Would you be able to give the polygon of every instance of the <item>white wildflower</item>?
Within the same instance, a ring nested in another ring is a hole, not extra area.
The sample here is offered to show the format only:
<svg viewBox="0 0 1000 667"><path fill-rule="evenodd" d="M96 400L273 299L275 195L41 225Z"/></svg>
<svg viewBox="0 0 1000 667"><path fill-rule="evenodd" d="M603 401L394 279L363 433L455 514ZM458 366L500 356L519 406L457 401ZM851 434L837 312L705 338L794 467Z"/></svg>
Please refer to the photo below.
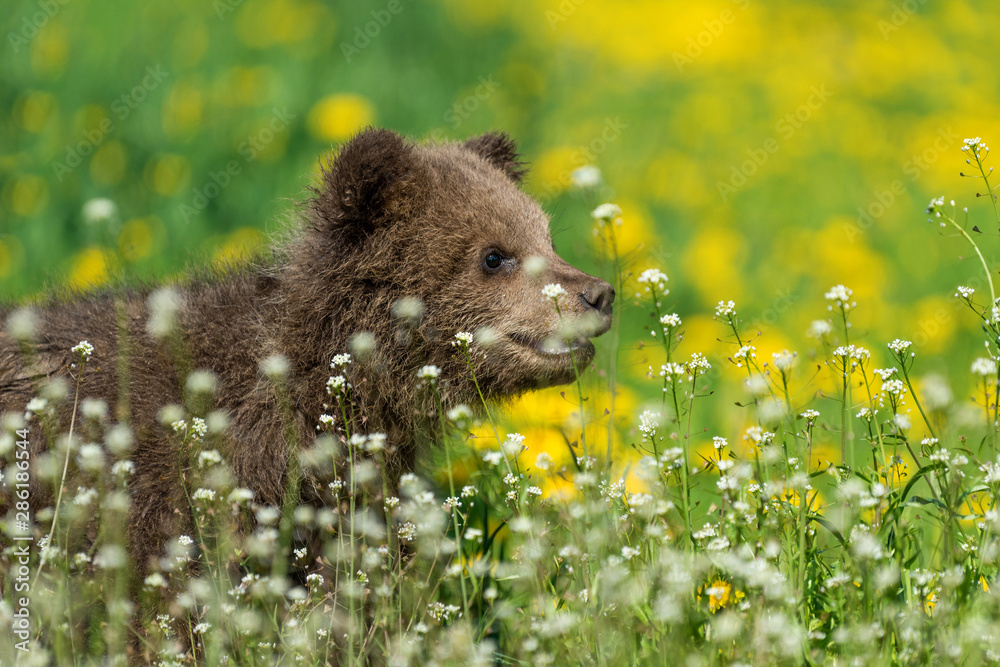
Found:
<svg viewBox="0 0 1000 667"><path fill-rule="evenodd" d="M597 187L602 182L602 175L600 169L593 165L584 165L573 170L570 175L571 182L574 188L581 189L591 189Z"/></svg>
<svg viewBox="0 0 1000 667"><path fill-rule="evenodd" d="M604 203L595 208L591 213L592 218L601 222L607 223L621 217L622 213L621 209L618 205L611 203Z"/></svg>
<svg viewBox="0 0 1000 667"><path fill-rule="evenodd" d="M71 348L71 352L78 355L82 362L86 363L92 357L95 348L86 340L79 342L76 346Z"/></svg>
<svg viewBox="0 0 1000 667"><path fill-rule="evenodd" d="M556 300L560 297L567 295L566 291L559 283L551 283L543 286L542 292L545 297L551 299Z"/></svg>
<svg viewBox="0 0 1000 667"><path fill-rule="evenodd" d="M734 301L730 300L731 301L719 301L715 310L715 315L719 317L732 317L735 313L736 305Z"/></svg>

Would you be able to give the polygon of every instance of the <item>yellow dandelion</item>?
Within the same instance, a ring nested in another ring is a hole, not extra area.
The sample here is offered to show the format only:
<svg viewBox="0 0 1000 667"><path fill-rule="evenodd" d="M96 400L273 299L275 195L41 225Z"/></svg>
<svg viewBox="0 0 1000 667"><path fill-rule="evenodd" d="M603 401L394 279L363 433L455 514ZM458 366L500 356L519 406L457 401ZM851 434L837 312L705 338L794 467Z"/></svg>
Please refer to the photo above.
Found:
<svg viewBox="0 0 1000 667"><path fill-rule="evenodd" d="M711 613L715 613L719 610L733 604L737 603L745 597L745 594L741 591L734 589L731 583L721 579L716 579L709 587L704 586L699 590L699 594L708 596L709 609Z"/></svg>
<svg viewBox="0 0 1000 667"><path fill-rule="evenodd" d="M109 272L104 249L96 246L91 246L80 252L74 260L67 282L70 287L81 290L102 285L107 281Z"/></svg>
<svg viewBox="0 0 1000 667"><path fill-rule="evenodd" d="M336 94L325 97L314 105L308 116L308 128L316 138L328 141L340 142L349 138L375 120L375 111L371 102L364 97L354 94Z"/></svg>

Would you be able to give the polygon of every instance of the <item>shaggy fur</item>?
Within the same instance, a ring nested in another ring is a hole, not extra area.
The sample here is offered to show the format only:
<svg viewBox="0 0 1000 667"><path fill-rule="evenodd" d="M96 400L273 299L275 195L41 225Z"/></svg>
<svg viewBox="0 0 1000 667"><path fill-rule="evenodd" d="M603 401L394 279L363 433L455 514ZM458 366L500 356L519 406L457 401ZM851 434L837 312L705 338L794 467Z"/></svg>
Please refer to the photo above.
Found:
<svg viewBox="0 0 1000 667"><path fill-rule="evenodd" d="M560 283L569 293L559 301L564 321L576 322L577 330L570 338L577 367L583 368L593 357L593 346L585 339L608 329L614 292L609 285L561 261L552 248L547 218L537 203L517 187L523 172L513 142L503 134L488 134L461 144L418 146L387 130L368 129L346 144L326 168L298 230L274 248L270 257L251 268L182 285L181 329L187 369L208 368L219 376L214 406L226 410L231 419L225 455L238 485L250 487L259 503L282 503L290 444L272 384L260 374L259 362L276 353L289 358L291 370L287 383L297 443L310 444L324 405L332 355L347 351L351 335L368 331L377 342L369 359L349 366L348 378L366 430L387 432L393 475L413 467L415 431L425 420L416 399L416 371L427 363L442 367L441 386L449 402L479 403L476 391L450 343L457 332L493 331L492 345L472 344L477 376L488 399L510 397L536 387L570 381L574 376L568 345L546 352L541 343L560 333L560 321L551 302L540 293L544 283ZM46 378L73 373L70 348L86 338L96 350L82 381L81 397L103 397L136 432L128 540L139 575L191 521L178 475L176 442L155 419L162 405L183 402L184 373L167 344L147 334L147 293L138 289L38 306L38 335L27 358L7 333L0 333L0 412L21 412ZM425 307L419 322L410 326L391 315L392 305L403 297L417 297ZM532 277L524 268L529 258L542 258L541 271ZM488 269L483 260L494 251L503 259L498 270ZM315 486L305 482L302 500L318 499ZM33 447L41 448L41 428L34 428ZM36 505L52 490L36 489ZM69 407L64 407L61 429L69 424Z"/></svg>

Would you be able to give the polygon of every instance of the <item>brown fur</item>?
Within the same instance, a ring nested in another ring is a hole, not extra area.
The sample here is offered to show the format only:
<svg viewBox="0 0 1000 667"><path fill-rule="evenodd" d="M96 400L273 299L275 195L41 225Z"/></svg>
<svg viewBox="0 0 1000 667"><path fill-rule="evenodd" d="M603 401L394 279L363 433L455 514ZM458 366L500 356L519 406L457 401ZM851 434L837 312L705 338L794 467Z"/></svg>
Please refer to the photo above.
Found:
<svg viewBox="0 0 1000 667"><path fill-rule="evenodd" d="M280 504L284 493L288 442L272 384L260 374L259 362L278 353L292 362L288 388L298 443L310 444L324 404L332 354L347 351L351 335L369 331L378 342L369 361L350 365L348 379L367 430L387 432L397 472L414 466L414 436L421 419L416 412L416 370L427 363L442 367L441 386L448 402L478 403L476 392L451 344L454 333L491 327L498 340L490 347L473 346L477 376L488 399L510 397L536 387L566 382L574 377L569 354L540 353L533 345L559 332L559 320L551 302L541 295L542 284L558 282L569 292L560 302L564 318L583 320L586 335L597 335L609 327L613 292L608 284L567 265L552 249L547 218L537 203L517 187L523 173L513 142L503 134L488 134L461 144L416 146L389 131L368 129L344 146L329 166L306 211L304 224L273 249L270 257L250 268L183 284L182 334L189 368L211 368L220 377L214 403L231 415L226 456L238 484L252 489L259 503ZM103 397L136 432L128 541L139 574L190 521L178 475L176 444L155 418L166 403L182 403L183 376L166 345L146 332L148 290L133 290L52 303L36 308L40 326L29 369L15 340L0 332L0 412L22 412L44 378L70 373L71 347L86 338L97 350L82 381L81 396ZM418 297L427 309L417 327L408 331L389 311L400 297ZM573 349L578 367L591 361L594 349L581 334ZM483 259L491 248L506 257L498 273L485 270ZM533 255L546 260L542 275L528 276L523 263ZM127 374L118 369L119 352L127 353Z"/></svg>

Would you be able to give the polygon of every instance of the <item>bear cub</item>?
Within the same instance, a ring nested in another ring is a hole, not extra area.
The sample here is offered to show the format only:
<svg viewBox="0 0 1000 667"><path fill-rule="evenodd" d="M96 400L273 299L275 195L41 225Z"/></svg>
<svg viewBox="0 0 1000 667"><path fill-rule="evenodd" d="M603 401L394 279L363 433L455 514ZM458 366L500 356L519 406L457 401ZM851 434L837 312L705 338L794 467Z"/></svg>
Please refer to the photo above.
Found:
<svg viewBox="0 0 1000 667"><path fill-rule="evenodd" d="M310 446L330 397L325 389L334 355L364 349L344 371L356 412L354 424L386 435L387 468L396 476L414 465L416 432L429 421L418 406L417 372L427 364L439 367L438 385L445 403L480 404L479 394L464 360L455 354L455 333L473 332L470 354L478 383L487 401L512 397L532 389L571 381L594 357L591 339L610 328L614 291L608 283L570 266L553 251L546 213L518 187L525 173L514 144L505 134L491 133L460 143L417 145L386 129L367 129L345 144L330 162L296 226L251 266L188 280L168 293L133 288L34 306L32 337L0 332L0 413L22 414L41 386L60 375L76 387L73 347L85 339L95 348L80 379L80 397L103 398L135 433L127 541L139 576L162 554L167 541L188 529L191 520L178 468L178 438L156 418L164 404L186 404L188 372L210 369L218 380L209 409L222 409L230 418L222 450L237 485L251 489L256 503L282 505L292 448ZM157 335L149 320L165 299L177 315L170 336ZM279 391L260 369L263 361L278 355L288 362ZM57 412L60 432L69 430L73 392ZM302 479L301 502L319 501L319 484ZM558 312L541 288L555 282L563 288ZM33 458L43 453L43 428L31 427ZM33 495L36 505L55 490L38 486ZM0 488L0 507L11 507L11 497Z"/></svg>

